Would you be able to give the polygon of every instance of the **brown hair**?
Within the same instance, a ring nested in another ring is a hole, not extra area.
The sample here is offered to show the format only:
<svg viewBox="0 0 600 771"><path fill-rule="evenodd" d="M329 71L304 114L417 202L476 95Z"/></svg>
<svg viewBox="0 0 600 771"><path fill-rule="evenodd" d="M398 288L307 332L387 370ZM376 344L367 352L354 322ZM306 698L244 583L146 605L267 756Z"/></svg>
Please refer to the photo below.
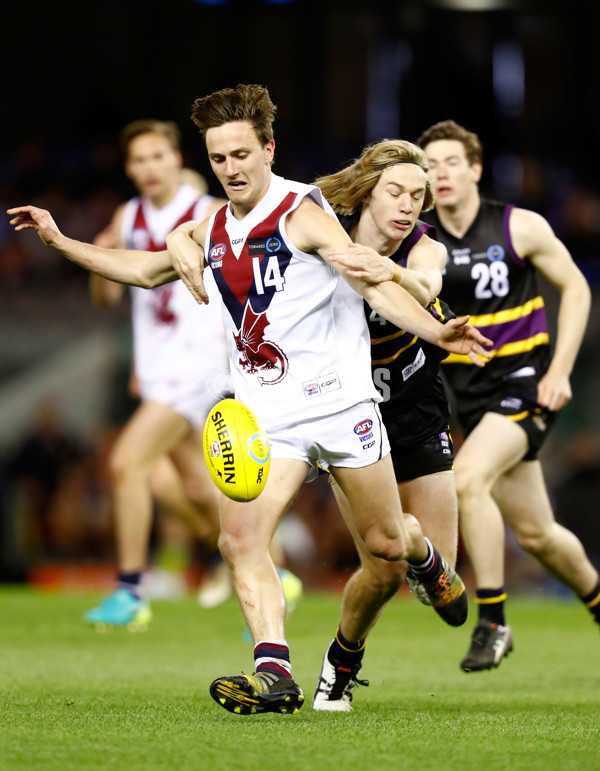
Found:
<svg viewBox="0 0 600 771"><path fill-rule="evenodd" d="M260 142L263 147L273 139L273 124L277 108L271 100L267 89L259 85L238 84L235 88L226 88L196 100L193 105L191 119L198 127L204 139L208 129L221 126L226 123L233 122L248 121L253 127Z"/></svg>
<svg viewBox="0 0 600 771"><path fill-rule="evenodd" d="M483 160L483 152L481 143L477 135L452 120L445 120L435 124L423 132L417 140L417 144L424 149L430 142L441 140L456 140L462 143L465 150L466 157L470 165L477 163L481 164Z"/></svg>
<svg viewBox="0 0 600 771"><path fill-rule="evenodd" d="M333 174L318 178L315 182L336 212L340 214L350 215L356 212L377 184L381 175L386 168L402 163L411 163L417 165L427 174L428 166L424 152L414 144L404 140L393 140L385 139L364 149L360 157L347 167ZM429 179L427 177L423 207L423 212L432 209L434 202L434 197Z"/></svg>
<svg viewBox="0 0 600 771"><path fill-rule="evenodd" d="M180 151L181 145L181 134L177 125L171 121L162 121L151 119L140 119L127 124L122 130L120 136L120 144L123 154L127 156L130 143L139 136L146 134L155 133L164 137L174 151Z"/></svg>

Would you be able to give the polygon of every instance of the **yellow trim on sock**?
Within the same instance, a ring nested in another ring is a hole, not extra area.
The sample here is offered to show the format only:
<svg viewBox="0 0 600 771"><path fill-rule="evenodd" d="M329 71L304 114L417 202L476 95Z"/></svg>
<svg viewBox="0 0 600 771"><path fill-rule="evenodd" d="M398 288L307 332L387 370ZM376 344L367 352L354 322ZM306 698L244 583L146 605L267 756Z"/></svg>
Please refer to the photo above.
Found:
<svg viewBox="0 0 600 771"><path fill-rule="evenodd" d="M475 603L481 605L486 605L497 604L504 601L507 597L507 593L503 593L497 597L489 598L483 598L475 597Z"/></svg>
<svg viewBox="0 0 600 771"><path fill-rule="evenodd" d="M364 649L366 641L363 639L361 646L358 648L349 649L340 642L339 635L340 631L339 628L336 632L335 638L338 644L346 651L352 653L358 652Z"/></svg>
<svg viewBox="0 0 600 771"><path fill-rule="evenodd" d="M593 600L587 603L586 602L587 607L591 609L600 603L600 592Z"/></svg>

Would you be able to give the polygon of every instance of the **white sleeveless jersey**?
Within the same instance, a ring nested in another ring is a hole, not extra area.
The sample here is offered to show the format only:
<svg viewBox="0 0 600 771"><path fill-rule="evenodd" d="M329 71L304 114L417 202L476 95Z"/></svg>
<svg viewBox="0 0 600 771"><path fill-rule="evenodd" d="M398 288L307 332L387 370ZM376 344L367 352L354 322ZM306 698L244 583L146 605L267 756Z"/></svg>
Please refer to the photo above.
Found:
<svg viewBox="0 0 600 771"><path fill-rule="evenodd" d="M152 290L132 287L132 309L134 360L135 371L143 386L161 382L177 387L183 384L199 383L228 368L220 299L211 276L207 276L207 289L212 301L208 306L198 304L180 279ZM201 196L190 184L182 184L173 200L163 208L157 209L145 198L135 197L126 204L122 221L121 239L129 248L154 251L166 250L166 236L177 226L185 221L206 219L207 209L214 200L211 196Z"/></svg>
<svg viewBox="0 0 600 771"><path fill-rule="evenodd" d="M319 256L300 252L289 240L285 227L286 216L308 195L334 218L334 213L317 188L273 175L267 194L251 212L240 221L233 216L228 205L211 217L205 244L205 255L223 299L223 316L229 350L231 371L236 397L253 409L265 429L277 427L338 412L367 399L381 401L371 379L370 342L361 296L352 289L338 272Z"/></svg>

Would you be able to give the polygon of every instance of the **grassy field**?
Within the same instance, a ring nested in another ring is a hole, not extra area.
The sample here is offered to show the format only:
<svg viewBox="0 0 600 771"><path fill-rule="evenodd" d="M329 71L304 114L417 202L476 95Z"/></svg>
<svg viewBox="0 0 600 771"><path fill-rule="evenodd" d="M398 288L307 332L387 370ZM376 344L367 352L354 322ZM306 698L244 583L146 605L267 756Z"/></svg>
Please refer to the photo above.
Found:
<svg viewBox="0 0 600 771"><path fill-rule="evenodd" d="M208 695L208 685L215 676L252 670L251 644L244 639L245 628L235 601L213 611L200 610L192 597L176 602L154 602L155 619L148 632L133 634L119 630L100 635L82 625L81 615L98 596L43 594L24 589L0 589L0 769L194 769L308 770L333 769L505 770L600 769L600 633L583 607L576 601L514 599L509 603L510 619L515 635L515 652L494 672L464 674L457 665L467 648L472 622L460 629L447 628L434 613L407 596L393 601L370 639L361 675L370 680L370 687L357 689L352 714L324 714L311 711L311 698L324 650L334 632L339 611L339 595L308 594L288 621L288 632L295 677L307 694L307 703L297 716L238 717L219 708Z"/></svg>

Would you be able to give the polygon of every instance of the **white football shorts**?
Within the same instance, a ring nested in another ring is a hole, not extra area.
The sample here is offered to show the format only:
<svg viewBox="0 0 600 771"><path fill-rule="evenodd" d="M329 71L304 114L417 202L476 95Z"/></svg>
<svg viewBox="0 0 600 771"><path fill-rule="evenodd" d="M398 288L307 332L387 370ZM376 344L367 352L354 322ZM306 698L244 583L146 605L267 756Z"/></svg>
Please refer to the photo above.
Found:
<svg viewBox="0 0 600 771"><path fill-rule="evenodd" d="M153 401L170 407L178 414L186 418L194 428L203 426L208 413L218 401L232 396L232 386L228 369L223 369L212 372L207 378L190 382L183 379L140 380L140 392L142 401Z"/></svg>
<svg viewBox="0 0 600 771"><path fill-rule="evenodd" d="M305 461L316 471L319 467L324 470L331 466L358 468L373 464L390 452L390 445L377 403L371 400L366 400L335 414L294 423L268 432L273 458L287 458ZM312 469L307 479L313 478Z"/></svg>

